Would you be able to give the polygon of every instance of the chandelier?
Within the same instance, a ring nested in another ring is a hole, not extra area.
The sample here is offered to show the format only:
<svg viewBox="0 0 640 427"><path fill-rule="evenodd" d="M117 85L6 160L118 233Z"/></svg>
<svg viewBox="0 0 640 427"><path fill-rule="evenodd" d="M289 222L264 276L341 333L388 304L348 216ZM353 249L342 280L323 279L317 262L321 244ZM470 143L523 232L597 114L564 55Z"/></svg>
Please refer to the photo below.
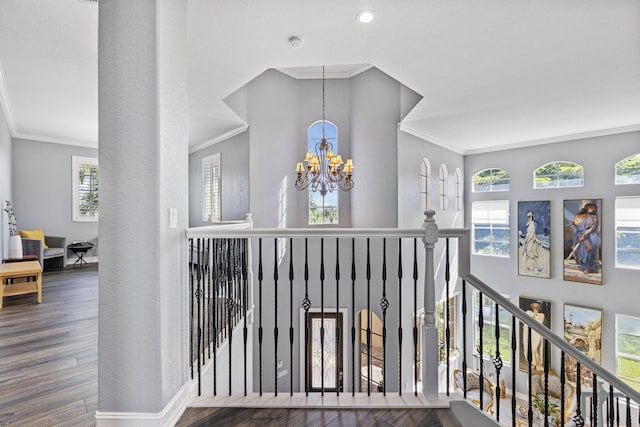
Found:
<svg viewBox="0 0 640 427"><path fill-rule="evenodd" d="M341 155L333 152L333 146L325 137L325 69L323 65L322 70L322 138L315 146L315 154L307 151L304 161L306 166L301 162L297 163L296 167L297 177L295 183L295 188L300 191L305 190L310 187L313 192L319 191L323 197L337 189L348 191L352 189L354 185L352 178L352 174L354 167L352 159L347 159L346 164L343 160Z"/></svg>

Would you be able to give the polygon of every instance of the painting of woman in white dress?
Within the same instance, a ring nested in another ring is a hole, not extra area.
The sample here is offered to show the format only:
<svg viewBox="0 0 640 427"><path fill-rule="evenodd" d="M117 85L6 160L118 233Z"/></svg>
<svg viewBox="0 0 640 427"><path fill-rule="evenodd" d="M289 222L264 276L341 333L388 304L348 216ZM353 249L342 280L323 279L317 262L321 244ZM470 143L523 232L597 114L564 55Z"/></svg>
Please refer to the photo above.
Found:
<svg viewBox="0 0 640 427"><path fill-rule="evenodd" d="M544 372L544 358L543 337L532 329L531 332L531 361L528 360L528 345L529 343L528 336L530 328L520 322L519 359L519 364L520 370L527 372L530 364L533 373ZM543 300L525 297L519 297L519 307L523 310L536 321L549 328L551 327L551 302Z"/></svg>
<svg viewBox="0 0 640 427"><path fill-rule="evenodd" d="M519 235L518 258L518 271L519 275L547 278L551 278L550 271L550 201L522 201L518 203L518 229Z"/></svg>

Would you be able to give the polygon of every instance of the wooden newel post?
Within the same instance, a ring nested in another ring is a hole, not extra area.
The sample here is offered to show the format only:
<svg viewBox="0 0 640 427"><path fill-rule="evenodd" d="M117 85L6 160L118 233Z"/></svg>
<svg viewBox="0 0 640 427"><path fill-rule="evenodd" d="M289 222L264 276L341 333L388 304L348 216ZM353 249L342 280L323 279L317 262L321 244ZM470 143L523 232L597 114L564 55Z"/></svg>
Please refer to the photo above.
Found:
<svg viewBox="0 0 640 427"><path fill-rule="evenodd" d="M438 397L438 332L435 313L435 288L434 277L435 273L434 262L434 246L438 239L438 228L434 218L435 211L426 209L425 214L426 217L423 226L425 233L423 240L425 248L425 268L424 291L424 312L422 326L421 363L422 371L422 387L425 397L430 400L436 400Z"/></svg>

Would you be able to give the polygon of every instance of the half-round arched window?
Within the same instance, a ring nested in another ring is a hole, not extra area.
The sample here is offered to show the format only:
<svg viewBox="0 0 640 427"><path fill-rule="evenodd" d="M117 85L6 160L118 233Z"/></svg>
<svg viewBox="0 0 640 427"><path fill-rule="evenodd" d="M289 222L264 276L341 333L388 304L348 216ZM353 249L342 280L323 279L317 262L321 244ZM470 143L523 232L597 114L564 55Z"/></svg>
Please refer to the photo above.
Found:
<svg viewBox="0 0 640 427"><path fill-rule="evenodd" d="M497 168L490 168L477 172L472 178L472 192L486 192L509 191L510 181L509 171Z"/></svg>
<svg viewBox="0 0 640 427"><path fill-rule="evenodd" d="M615 166L615 185L636 184L640 184L640 152L620 160Z"/></svg>
<svg viewBox="0 0 640 427"><path fill-rule="evenodd" d="M339 204L338 191L328 192L323 196L320 190L314 191L310 185L308 193L309 195L309 224L338 224L339 212ZM324 137L330 145L334 153L338 153L338 130L336 125L328 121L324 121L320 120L312 124L308 130L308 151L314 154L319 152L316 146L320 143L321 139Z"/></svg>
<svg viewBox="0 0 640 427"><path fill-rule="evenodd" d="M455 206L456 210L462 210L463 188L463 178L461 170L458 168L456 168L455 173Z"/></svg>
<svg viewBox="0 0 640 427"><path fill-rule="evenodd" d="M428 209L430 191L429 193L429 182L431 175L431 166L429 161L427 158L423 158L420 164L421 188L421 209Z"/></svg>
<svg viewBox="0 0 640 427"><path fill-rule="evenodd" d="M439 171L440 203L440 209L445 211L448 207L448 196L447 192L448 176L448 171L447 167L444 163L440 165Z"/></svg>
<svg viewBox="0 0 640 427"><path fill-rule="evenodd" d="M534 171L534 189L573 187L580 187L584 185L583 172L583 168L581 165L567 161L554 161L541 166Z"/></svg>

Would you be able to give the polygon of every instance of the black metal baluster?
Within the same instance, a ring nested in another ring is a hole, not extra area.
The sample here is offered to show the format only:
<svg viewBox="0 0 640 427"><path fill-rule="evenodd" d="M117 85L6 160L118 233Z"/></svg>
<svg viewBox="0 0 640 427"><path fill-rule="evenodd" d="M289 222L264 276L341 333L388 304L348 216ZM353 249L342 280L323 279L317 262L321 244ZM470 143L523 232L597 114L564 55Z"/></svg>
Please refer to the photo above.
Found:
<svg viewBox="0 0 640 427"><path fill-rule="evenodd" d="M308 324L309 320L308 315L309 308L311 307L311 303L308 297L308 283L309 279L308 258L308 240L309 239L305 238L305 255L304 270L305 292L305 296L302 305L305 311L305 319L304 323L305 331L305 365L307 365L307 368L305 368L305 390L306 396L308 396L309 390L309 380L308 374L310 366L309 357L309 328Z"/></svg>
<svg viewBox="0 0 640 427"><path fill-rule="evenodd" d="M324 238L320 238L320 244L321 251L320 258L320 272L321 310L320 342L321 348L321 396L324 396L324 383L325 369L324 346L325 335L324 328L324 282L325 278L324 261Z"/></svg>
<svg viewBox="0 0 640 427"><path fill-rule="evenodd" d="M290 364L289 368L290 384L290 396L293 396L293 350L294 338L293 315L293 283L294 279L293 256L293 239L290 237L289 242L290 261L289 266L290 296L290 326L289 330L290 350Z"/></svg>
<svg viewBox="0 0 640 427"><path fill-rule="evenodd" d="M581 366L580 362L576 362L576 413L573 419L577 427L584 427L584 418L582 414L581 407Z"/></svg>
<svg viewBox="0 0 640 427"><path fill-rule="evenodd" d="M335 272L336 286L336 308L335 331L335 347L334 352L336 359L335 368L336 372L336 377L335 381L336 387L336 395L339 396L342 380L342 368L337 368L342 366L341 361L336 360L342 354L339 350L341 346L341 333L339 319L340 319L339 312L339 284L340 280L339 247L339 239L336 237L336 268Z"/></svg>
<svg viewBox="0 0 640 427"><path fill-rule="evenodd" d="M233 357L232 350L233 328L234 304L234 299L232 299L233 279L233 272L232 268L233 262L232 247L232 243L231 239L227 239L227 246L228 254L227 258L228 272L227 280L228 286L227 301L227 308L228 348L228 387L230 397L232 392L232 367Z"/></svg>
<svg viewBox="0 0 640 427"><path fill-rule="evenodd" d="M367 296L367 327L366 331L367 345L367 392L369 397L371 394L372 360L371 353L371 343L372 339L371 330L371 321L370 294L371 271L370 256L370 238L367 238L366 265Z"/></svg>
<svg viewBox="0 0 640 427"><path fill-rule="evenodd" d="M206 239L206 262L204 262L204 270L207 284L206 303L206 315L207 319L206 336L207 337L206 341L208 353L208 359L211 359L211 333L212 329L211 324L211 288L212 284L210 268L209 264L210 244L210 239Z"/></svg>
<svg viewBox="0 0 640 427"><path fill-rule="evenodd" d="M590 425L597 425L598 421L598 392L597 375L594 371L593 374L593 385L592 383L593 396L592 400L593 404L593 423Z"/></svg>
<svg viewBox="0 0 640 427"><path fill-rule="evenodd" d="M528 378L528 425L532 427L533 419L532 396L532 332L531 328L527 327L527 350L528 372L527 374Z"/></svg>
<svg viewBox="0 0 640 427"><path fill-rule="evenodd" d="M218 243L219 239L212 239L213 248L212 267L214 276L213 287L213 346L213 395L217 396L217 351L219 338L218 331L219 314L218 309L219 276L218 267Z"/></svg>
<svg viewBox="0 0 640 427"><path fill-rule="evenodd" d="M386 314L389 304L386 294L387 267L386 264L386 238L383 238L383 252L382 275L382 297L380 303L383 315L382 332L383 358L383 374L382 385L383 395L386 396Z"/></svg>
<svg viewBox="0 0 640 427"><path fill-rule="evenodd" d="M194 326L194 278L193 255L194 245L193 238L190 238L188 242L189 246L189 284L190 306L190 320L189 343L190 354L189 358L190 368L190 376L193 381L194 375L193 363L194 357Z"/></svg>
<svg viewBox="0 0 640 427"><path fill-rule="evenodd" d="M589 398L589 414L590 426L592 426L594 425L593 412L593 397Z"/></svg>
<svg viewBox="0 0 640 427"><path fill-rule="evenodd" d="M561 372L560 375L560 414L561 424L565 424L566 409L565 404L565 385L566 381L565 366L565 352L561 350L560 367Z"/></svg>
<svg viewBox="0 0 640 427"><path fill-rule="evenodd" d="M616 426L619 427L620 425L620 412L619 399L620 398L616 397L616 412L615 410L616 416L615 414L616 420Z"/></svg>
<svg viewBox="0 0 640 427"><path fill-rule="evenodd" d="M248 380L247 369L247 354L248 332L247 314L248 298L248 270L247 247L247 239L242 239L242 249L241 253L242 261L242 270L243 298L242 297L243 306L242 310L244 319L243 334L243 346L244 358L243 362L244 366L244 395L247 396L247 384Z"/></svg>
<svg viewBox="0 0 640 427"><path fill-rule="evenodd" d="M463 396L466 400L467 396L467 384L466 380L467 364L467 309L466 284L466 281L464 279L462 282L462 328L463 330L462 335L463 339L462 364L463 391Z"/></svg>
<svg viewBox="0 0 640 427"><path fill-rule="evenodd" d="M417 239L414 237L413 244L413 298L414 304L412 316L413 324L413 354L414 376L414 395L418 396L418 377L419 373L417 363L418 365L418 328L417 324L418 320L417 311L417 284L418 278L417 255Z"/></svg>
<svg viewBox="0 0 640 427"><path fill-rule="evenodd" d="M479 376L479 407L481 411L484 411L484 404L483 400L484 388L484 373L483 350L483 340L484 324L483 301L483 296L482 292L479 292L479 301L478 322L480 338L479 343L479 359L480 363Z"/></svg>
<svg viewBox="0 0 640 427"><path fill-rule="evenodd" d="M352 252L351 275L352 286L351 293L351 322L352 326L351 330L352 352L352 396L355 396L355 365L356 343L355 311L355 282L356 278L355 255L355 238L352 238Z"/></svg>
<svg viewBox="0 0 640 427"><path fill-rule="evenodd" d="M202 239L197 238L197 257L198 267L196 276L197 282L196 291L197 313L197 325L198 323L197 332L197 355L198 355L197 359L198 363L197 368L198 390L198 396L202 395L201 394L201 370L202 362L201 358L202 352L202 337L201 314L201 299L202 295L201 284L201 248L200 244Z"/></svg>
<svg viewBox="0 0 640 427"><path fill-rule="evenodd" d="M278 326L278 281L279 277L278 272L278 239L274 237L274 271L273 275L274 283L274 349L274 374L275 396L279 395L278 394L278 337L279 333Z"/></svg>
<svg viewBox="0 0 640 427"><path fill-rule="evenodd" d="M549 356L549 344L546 338L543 341L543 354L544 386L544 415L543 413L544 421L544 426L549 427L549 421L548 417L549 411Z"/></svg>
<svg viewBox="0 0 640 427"><path fill-rule="evenodd" d="M401 397L402 394L402 337L402 280L403 276L402 263L402 240L400 237L398 240L398 278L398 354L398 392Z"/></svg>
<svg viewBox="0 0 640 427"><path fill-rule="evenodd" d="M258 257L258 278L259 300L259 326L258 331L259 353L259 393L261 397L263 393L263 336L262 313L262 297L263 273L262 250L262 238L259 238L258 241L259 250Z"/></svg>
<svg viewBox="0 0 640 427"><path fill-rule="evenodd" d="M496 373L496 403L497 401L496 410L496 421L500 421L500 396L501 392L500 381L500 372L503 365L500 353L500 349L499 344L500 340L499 305L495 302L495 326L494 330L496 342L496 350L495 357L493 361Z"/></svg>
<svg viewBox="0 0 640 427"><path fill-rule="evenodd" d="M450 293L450 242L449 238L446 238L445 275L445 342L446 372L446 395L450 396L450 341L451 337L450 332L450 309L449 305Z"/></svg>
<svg viewBox="0 0 640 427"><path fill-rule="evenodd" d="M516 351L517 345L516 324L516 317L512 315L511 334L511 367L512 381L511 406L512 426L516 426L516 395L515 391L517 390L516 385Z"/></svg>
<svg viewBox="0 0 640 427"><path fill-rule="evenodd" d="M626 425L627 427L631 427L631 407L630 398L628 397L626 397Z"/></svg>
<svg viewBox="0 0 640 427"><path fill-rule="evenodd" d="M609 398L607 408L607 418L609 427L614 427L614 389L612 385L610 385L609 388Z"/></svg>

